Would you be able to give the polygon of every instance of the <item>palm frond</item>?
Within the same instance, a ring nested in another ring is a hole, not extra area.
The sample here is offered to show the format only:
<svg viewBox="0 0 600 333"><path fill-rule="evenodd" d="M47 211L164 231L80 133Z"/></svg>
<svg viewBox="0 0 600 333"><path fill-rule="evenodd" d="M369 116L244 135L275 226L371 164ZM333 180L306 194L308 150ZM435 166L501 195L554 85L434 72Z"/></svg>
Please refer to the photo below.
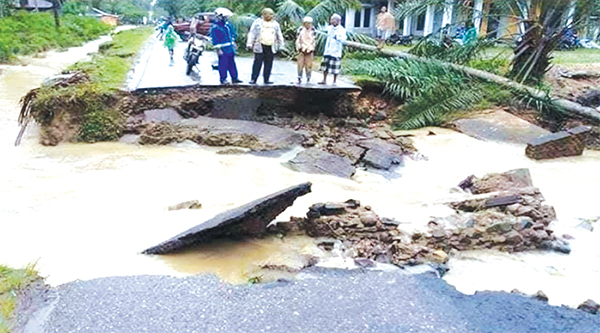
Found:
<svg viewBox="0 0 600 333"><path fill-rule="evenodd" d="M287 0L281 3L280 3L278 8L277 15L280 20L288 20L294 23L299 25L302 21L303 18L306 14L306 12L299 4L292 0Z"/></svg>
<svg viewBox="0 0 600 333"><path fill-rule="evenodd" d="M329 22L330 16L336 13L343 14L347 9L354 8L356 9L361 8L362 4L360 0L326 0L320 2L307 13L306 15L311 17L317 22L321 23L325 22Z"/></svg>
<svg viewBox="0 0 600 333"><path fill-rule="evenodd" d="M472 86L467 88L465 84L451 88L439 85L432 93L424 94L405 105L397 115L395 122L398 128L406 130L430 126L437 126L441 125L447 115L455 111L470 109L482 99L483 95L481 89Z"/></svg>

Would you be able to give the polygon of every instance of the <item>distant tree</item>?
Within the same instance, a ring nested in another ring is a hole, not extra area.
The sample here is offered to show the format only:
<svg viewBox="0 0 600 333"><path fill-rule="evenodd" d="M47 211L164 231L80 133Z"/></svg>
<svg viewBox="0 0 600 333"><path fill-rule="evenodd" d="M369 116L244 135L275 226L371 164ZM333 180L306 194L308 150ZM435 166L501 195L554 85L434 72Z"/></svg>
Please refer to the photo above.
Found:
<svg viewBox="0 0 600 333"><path fill-rule="evenodd" d="M9 16L12 13L13 9L14 1L10 0L0 0L0 18L3 17Z"/></svg>

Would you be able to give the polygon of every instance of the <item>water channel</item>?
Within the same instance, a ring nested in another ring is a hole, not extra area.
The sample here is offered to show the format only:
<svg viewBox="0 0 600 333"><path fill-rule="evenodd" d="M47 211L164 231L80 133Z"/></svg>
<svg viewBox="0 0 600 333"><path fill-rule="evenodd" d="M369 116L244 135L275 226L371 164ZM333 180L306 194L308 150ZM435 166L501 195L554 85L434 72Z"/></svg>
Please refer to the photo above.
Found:
<svg viewBox="0 0 600 333"><path fill-rule="evenodd" d="M0 65L0 263L18 267L34 262L52 286L79 279L90 279L108 276L159 274L181 276L211 272L230 282L245 282L259 264L275 264L298 265L304 255L323 255L313 241L305 238L264 240L213 244L183 255L158 258L141 255L140 251L164 240L221 212L292 185L308 181L313 182L313 193L301 198L277 219L284 221L291 216L303 216L312 203L324 201L343 201L353 198L371 206L380 216L391 217L403 222L403 228L423 228L431 217L449 214L449 209L439 204L463 195L451 189L470 174L479 175L529 167L535 184L557 211L559 219L553 227L559 235L568 234L574 237L571 255L542 252L508 254L491 251L464 252L450 260L450 270L445 279L464 293L472 293L478 290L520 290L531 294L542 289L550 298L550 303L575 306L589 298L600 300L600 222L593 232L579 228L580 218L591 219L600 216L596 193L600 178L600 152L587 151L580 157L539 162L526 159L523 146L480 141L449 130L435 128L413 131L416 147L429 159L418 161L408 160L394 178L360 170L352 180L293 172L282 165L294 152L278 157L215 154L217 150L186 143L170 146L140 146L121 143L77 144L62 144L56 147L43 147L38 142L37 128L30 126L20 147L13 147L19 129L17 125L19 99L42 81L95 50L102 40L61 53L49 52L42 57L26 59L27 65ZM167 211L167 207L187 200L199 200L204 208L191 211ZM429 136L429 129L438 135Z"/></svg>

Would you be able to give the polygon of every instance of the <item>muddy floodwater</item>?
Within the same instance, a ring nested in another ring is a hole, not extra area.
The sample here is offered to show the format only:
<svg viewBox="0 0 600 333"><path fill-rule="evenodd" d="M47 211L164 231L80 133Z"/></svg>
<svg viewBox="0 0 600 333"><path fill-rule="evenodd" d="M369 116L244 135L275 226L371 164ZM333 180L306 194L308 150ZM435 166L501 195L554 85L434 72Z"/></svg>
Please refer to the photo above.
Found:
<svg viewBox="0 0 600 333"><path fill-rule="evenodd" d="M522 146L479 141L453 131L436 128L414 131L416 146L428 160L408 161L391 176L359 170L353 180L294 172L281 165L297 152L290 152L280 157L265 157L250 155L218 155L215 149L185 143L172 146L139 146L120 143L80 144L62 144L57 147L39 146L36 126L28 128L21 147L13 147L18 131L18 100L30 89L37 87L44 79L96 49L99 41L62 53L50 53L41 58L30 59L27 66L0 66L0 263L18 267L34 261L50 284L56 285L74 280L123 275L162 274L180 276L211 272L230 282L244 282L256 274L255 268L264 265L299 266L305 256L322 255L312 239L305 238L283 239L276 238L243 242L210 244L184 254L161 257L143 256L140 252L221 212L293 185L308 181L313 182L313 192L301 198L277 219L284 221L293 215L302 217L313 203L325 201L343 201L352 198L371 206L379 215L402 221L404 229L423 228L432 216L443 216L451 212L439 203L462 197L461 193L451 189L470 174L480 175L529 167L535 185L540 188L548 203L555 206L559 219L553 226L558 235L568 234L574 237L571 255L541 252L510 254L488 251L464 252L450 259L450 271L444 278L463 292L472 293L478 290L520 290L531 294L542 289L550 298L550 303L575 306L589 298L600 300L600 221L593 232L579 227L580 219L593 219L600 216L597 191L600 183L600 152L587 151L580 157L541 162L527 160ZM167 207L189 200L199 200L203 205L201 210L167 211ZM428 136L430 129L438 135Z"/></svg>

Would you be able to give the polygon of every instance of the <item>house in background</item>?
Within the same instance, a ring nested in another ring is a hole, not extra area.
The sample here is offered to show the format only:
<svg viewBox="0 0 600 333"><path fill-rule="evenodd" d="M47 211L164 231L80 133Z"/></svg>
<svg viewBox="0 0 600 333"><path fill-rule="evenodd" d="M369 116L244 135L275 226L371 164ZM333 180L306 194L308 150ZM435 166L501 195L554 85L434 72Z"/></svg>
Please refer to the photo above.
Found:
<svg viewBox="0 0 600 333"><path fill-rule="evenodd" d="M21 9L32 10L39 10L41 11L46 10L50 10L53 8L53 4L51 1L41 0L15 0L14 3L15 8Z"/></svg>
<svg viewBox="0 0 600 333"><path fill-rule="evenodd" d="M450 32L452 35L461 23L468 28L475 28L479 35L486 34L493 38L509 38L518 33L522 33L524 28L517 19L502 14L492 0L473 0L467 2L473 9L468 15L456 8L458 2L465 3L465 0L447 0L445 5L438 6L434 5L428 5L426 13L405 18L397 23L398 32L406 36L411 35L421 37L440 32L442 28L449 24L452 28ZM376 32L375 24L377 15L381 7L393 8L401 0L391 0L387 1L365 1L361 10L350 9L345 12L343 23L346 29L351 32L363 33L374 36ZM572 0L569 9L556 15L556 22L565 26L572 25L578 1Z"/></svg>
<svg viewBox="0 0 600 333"><path fill-rule="evenodd" d="M343 15L343 24L347 31L375 36L376 32L376 17L380 10L384 6L389 8L394 5L394 0L389 1L376 1L364 2L361 9L348 9Z"/></svg>

